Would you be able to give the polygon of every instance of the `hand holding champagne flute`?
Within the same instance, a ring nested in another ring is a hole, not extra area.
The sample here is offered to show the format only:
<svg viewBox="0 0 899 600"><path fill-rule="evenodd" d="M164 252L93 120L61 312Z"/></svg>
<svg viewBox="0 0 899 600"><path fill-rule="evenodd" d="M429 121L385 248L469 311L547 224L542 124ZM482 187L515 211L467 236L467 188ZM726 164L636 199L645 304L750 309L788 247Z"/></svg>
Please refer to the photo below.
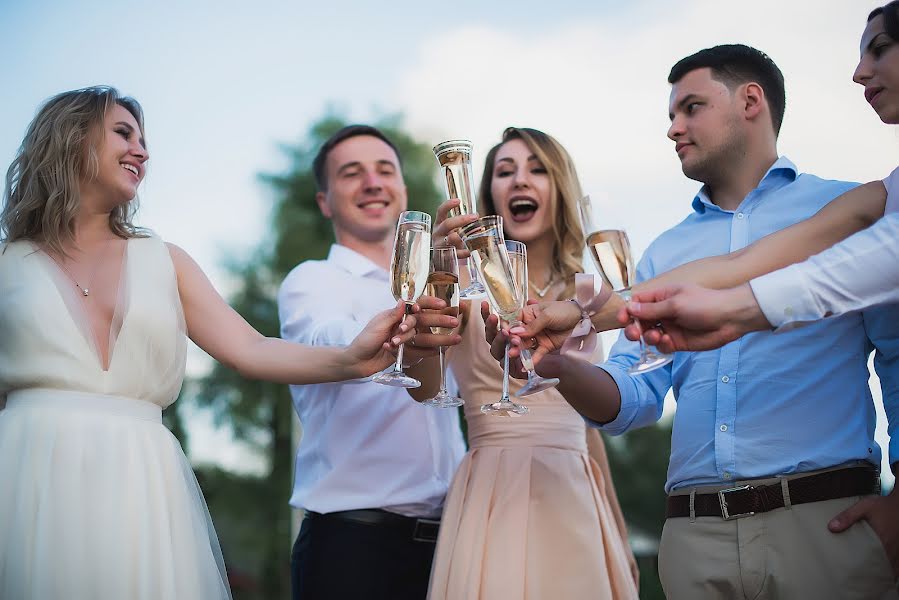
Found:
<svg viewBox="0 0 899 600"><path fill-rule="evenodd" d="M459 205L448 212L448 219L465 215L473 215L477 213L474 189L474 179L471 159L472 143L467 140L449 140L436 145L433 150L443 173L444 188L447 200L459 198ZM478 272L473 263L470 259L468 264L470 283L460 294L460 298L465 299L482 298L486 292L484 286L478 277Z"/></svg>
<svg viewBox="0 0 899 600"><path fill-rule="evenodd" d="M605 282L626 302L630 301L630 287L634 282L634 264L627 235L624 230L599 230L587 235L587 245L594 262ZM672 361L674 356L660 353L648 347L640 334L640 360L630 367L629 373L633 375L648 372L663 366Z"/></svg>
<svg viewBox="0 0 899 600"><path fill-rule="evenodd" d="M459 316L459 278L458 264L455 247L433 247L431 257L431 268L427 281L427 295L435 297L446 303L446 308L438 312L455 317ZM445 346L438 346L440 365L440 391L433 397L424 401L425 405L443 408L455 407L463 404L462 399L448 393L446 386L446 375ZM431 333L439 335L448 335L454 332L453 328L437 326L431 326Z"/></svg>
<svg viewBox="0 0 899 600"><path fill-rule="evenodd" d="M406 211L400 214L396 232L391 264L391 289L395 298L405 303L407 312L425 290L429 271L429 254L431 235L431 222L430 215L417 211ZM406 375L402 369L404 344L398 347L397 360L392 371L381 373L372 378L375 382L398 387L418 387L422 384L417 380Z"/></svg>

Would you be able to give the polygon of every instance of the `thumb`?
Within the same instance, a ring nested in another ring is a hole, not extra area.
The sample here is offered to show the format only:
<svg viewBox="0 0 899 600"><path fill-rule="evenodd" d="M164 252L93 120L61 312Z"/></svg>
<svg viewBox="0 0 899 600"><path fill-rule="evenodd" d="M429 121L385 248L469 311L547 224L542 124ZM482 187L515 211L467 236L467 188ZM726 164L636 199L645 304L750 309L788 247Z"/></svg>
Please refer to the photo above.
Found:
<svg viewBox="0 0 899 600"><path fill-rule="evenodd" d="M664 319L672 319L676 317L676 312L675 307L671 299L667 299L654 302L629 302L626 307L628 312L632 315L642 320L655 322Z"/></svg>
<svg viewBox="0 0 899 600"><path fill-rule="evenodd" d="M861 500L840 513L828 523L828 527L831 532L838 533L844 531L858 521L866 517L873 498L868 497Z"/></svg>

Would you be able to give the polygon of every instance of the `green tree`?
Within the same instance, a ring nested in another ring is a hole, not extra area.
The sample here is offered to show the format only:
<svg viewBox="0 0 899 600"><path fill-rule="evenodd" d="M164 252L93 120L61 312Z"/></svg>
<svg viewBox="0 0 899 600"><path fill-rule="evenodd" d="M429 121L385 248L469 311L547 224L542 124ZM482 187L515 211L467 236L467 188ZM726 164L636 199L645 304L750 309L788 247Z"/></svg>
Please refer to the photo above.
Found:
<svg viewBox="0 0 899 600"><path fill-rule="evenodd" d="M268 470L263 478L234 477L214 469L201 471L210 510L217 525L226 560L238 571L249 572L260 583L256 589L235 590L235 597L284 598L289 590L290 510L288 504L293 473L291 436L293 413L288 386L248 380L218 363L207 376L197 382L196 402L212 410L218 423L229 427L236 438L252 445L266 458ZM275 294L281 281L292 268L304 260L325 258L334 239L330 221L322 216L315 201L316 188L311 164L322 142L348 122L341 115L328 114L314 123L297 145L283 147L292 162L286 172L260 175L261 181L274 192L269 234L249 260L230 260L229 269L239 283L228 301L257 331L275 338L280 334ZM402 130L400 117L392 116L374 123L399 147L410 208L432 213L443 196L437 188L437 164L428 144L418 142Z"/></svg>

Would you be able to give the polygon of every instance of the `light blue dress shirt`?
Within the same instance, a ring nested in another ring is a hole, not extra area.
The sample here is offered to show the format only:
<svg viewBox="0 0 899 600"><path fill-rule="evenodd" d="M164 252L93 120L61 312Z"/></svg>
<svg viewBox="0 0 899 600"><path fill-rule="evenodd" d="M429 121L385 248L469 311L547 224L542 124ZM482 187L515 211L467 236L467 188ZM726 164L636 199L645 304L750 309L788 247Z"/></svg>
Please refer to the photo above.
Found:
<svg viewBox="0 0 899 600"><path fill-rule="evenodd" d="M899 305L887 305L846 315L784 333L760 332L749 334L715 351L677 353L672 364L644 375L630 376L626 371L639 357L639 344L620 336L603 368L614 378L621 393L621 410L616 419L600 428L613 435L654 423L660 417L666 392L672 387L677 401L666 490L815 470L862 459L879 466L881 450L874 440L875 409L868 383L867 359L875 349L875 368L881 379L886 413L896 417L899 404ZM810 174L800 174L793 163L782 157L774 163L756 189L752 190L735 211L724 210L711 203L703 187L693 201L693 214L660 236L648 248L637 268L637 281L645 280L689 261L735 251L768 234L804 219L856 184L823 180ZM891 456L897 456L898 442L893 438Z"/></svg>

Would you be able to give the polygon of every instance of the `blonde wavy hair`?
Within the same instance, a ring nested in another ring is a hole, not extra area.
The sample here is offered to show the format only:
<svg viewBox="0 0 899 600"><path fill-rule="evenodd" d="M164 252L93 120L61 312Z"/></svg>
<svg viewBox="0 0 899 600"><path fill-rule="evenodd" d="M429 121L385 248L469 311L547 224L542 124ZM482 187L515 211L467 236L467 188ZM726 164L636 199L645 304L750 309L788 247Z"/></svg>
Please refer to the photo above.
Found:
<svg viewBox="0 0 899 600"><path fill-rule="evenodd" d="M574 293L574 274L584 271L582 265L585 241L585 234L582 228L578 211L578 201L583 195L573 160L561 144L551 136L538 130L527 128L509 127L503 132L502 141L491 149L487 155L478 198L480 214L485 215L497 214L491 190L496 154L505 143L515 139L522 140L546 169L550 179L550 200L549 209L554 215L552 229L554 240L551 272L561 274L566 285L561 297L571 297Z"/></svg>
<svg viewBox="0 0 899 600"><path fill-rule="evenodd" d="M40 243L60 255L66 255L64 248L74 242L75 220L80 204L80 181L94 179L99 173L99 152L103 144L104 120L108 111L118 103L133 115L143 135L144 122L142 109L136 100L121 96L114 87L96 86L61 93L49 99L43 104L30 124L15 158L7 171L3 210L0 214L0 241L11 242L24 239ZM138 204L136 198L113 209L109 216L109 226L113 233L122 238L145 237L147 232L131 223Z"/></svg>

